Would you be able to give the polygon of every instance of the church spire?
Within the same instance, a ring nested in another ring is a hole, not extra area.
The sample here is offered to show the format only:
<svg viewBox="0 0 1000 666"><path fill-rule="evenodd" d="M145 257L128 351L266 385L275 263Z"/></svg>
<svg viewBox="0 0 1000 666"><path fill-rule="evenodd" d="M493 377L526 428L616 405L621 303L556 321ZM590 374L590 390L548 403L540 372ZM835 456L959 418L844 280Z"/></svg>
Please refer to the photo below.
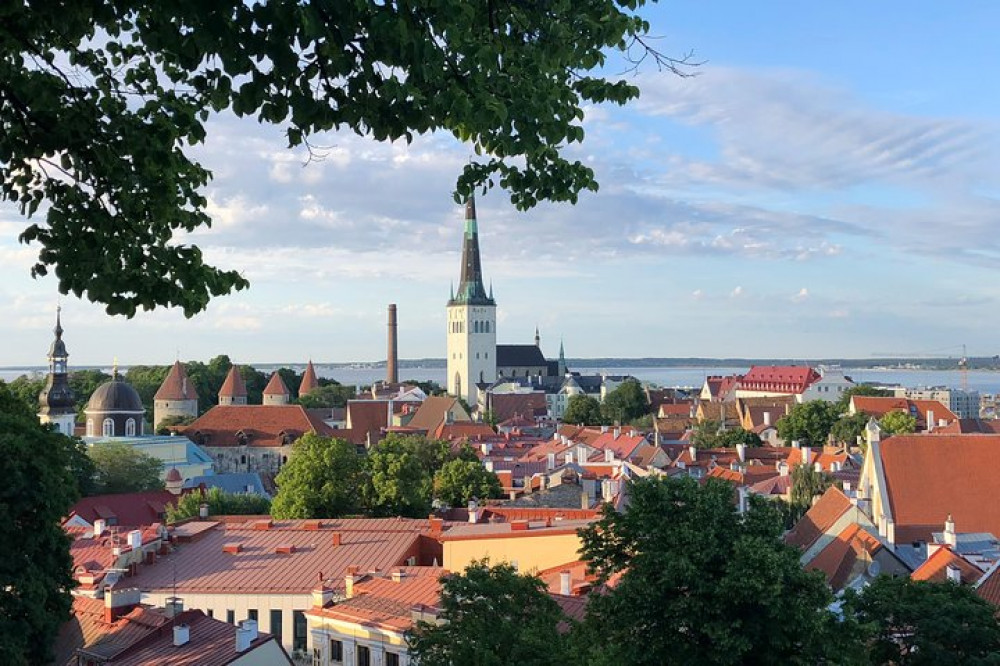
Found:
<svg viewBox="0 0 1000 666"><path fill-rule="evenodd" d="M558 362L558 374L561 376L565 376L567 373L567 368L565 359L564 348L562 339L560 339L559 355Z"/></svg>
<svg viewBox="0 0 1000 666"><path fill-rule="evenodd" d="M534 339L535 345L536 347L540 347L540 335L538 326L536 323Z"/></svg>
<svg viewBox="0 0 1000 666"><path fill-rule="evenodd" d="M487 295L483 282L479 245L475 200L473 195L466 201L465 212L465 221L460 282L457 294L449 301L453 304L494 305L492 299Z"/></svg>
<svg viewBox="0 0 1000 666"><path fill-rule="evenodd" d="M57 319L54 331L55 336L48 353L49 371L45 385L39 396L39 415L43 423L57 423L61 432L71 436L73 432L73 425L75 418L75 396L68 382L68 354L62 337L63 331L61 324L61 308L57 308Z"/></svg>

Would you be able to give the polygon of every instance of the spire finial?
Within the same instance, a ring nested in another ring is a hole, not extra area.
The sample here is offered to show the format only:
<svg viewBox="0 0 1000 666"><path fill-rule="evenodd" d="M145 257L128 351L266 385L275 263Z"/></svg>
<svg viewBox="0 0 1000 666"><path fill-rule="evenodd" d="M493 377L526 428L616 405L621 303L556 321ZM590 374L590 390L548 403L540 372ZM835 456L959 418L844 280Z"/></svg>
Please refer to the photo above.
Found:
<svg viewBox="0 0 1000 666"><path fill-rule="evenodd" d="M57 339L61 339L63 331L61 324L61 305L57 305L57 319L56 326L54 330L55 335Z"/></svg>
<svg viewBox="0 0 1000 666"><path fill-rule="evenodd" d="M493 301L493 289L492 278L490 282L489 295L489 299Z"/></svg>
<svg viewBox="0 0 1000 666"><path fill-rule="evenodd" d="M118 360L116 356L115 356L113 360L113 367L112 378L117 380L119 375L118 370Z"/></svg>

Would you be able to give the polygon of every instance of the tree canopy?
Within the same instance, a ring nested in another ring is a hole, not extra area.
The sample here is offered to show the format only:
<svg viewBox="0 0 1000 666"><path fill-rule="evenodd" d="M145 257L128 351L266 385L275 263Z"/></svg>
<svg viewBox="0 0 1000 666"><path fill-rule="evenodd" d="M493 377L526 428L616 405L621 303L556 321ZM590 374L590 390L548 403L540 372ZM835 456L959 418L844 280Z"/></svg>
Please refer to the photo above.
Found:
<svg viewBox="0 0 1000 666"><path fill-rule="evenodd" d="M288 462L283 466L275 479L278 491L272 503L272 516L281 519L314 518L333 518L355 513L360 509L362 499L359 492L363 482L363 459L354 445L343 440L325 437L312 433L306 433L295 442Z"/></svg>
<svg viewBox="0 0 1000 666"><path fill-rule="evenodd" d="M601 406L599 401L594 397L583 394L577 394L569 397L566 409L562 417L562 421L566 423L582 425L598 425L604 422L601 412Z"/></svg>
<svg viewBox="0 0 1000 666"><path fill-rule="evenodd" d="M852 415L850 414L845 414L838 418L831 428L830 434L837 441L852 446L856 444L858 437L864 435L865 427L869 419L868 415L862 412L858 412Z"/></svg>
<svg viewBox="0 0 1000 666"><path fill-rule="evenodd" d="M40 425L35 415L4 384L0 382L0 473L4 481L0 488L0 584L0 663L16 666L48 663L49 652L61 622L69 618L71 603L70 591L74 585L68 539L60 524L78 497L73 461L77 444L71 439Z"/></svg>
<svg viewBox="0 0 1000 666"><path fill-rule="evenodd" d="M776 425L779 437L787 442L798 440L804 445L815 446L824 446L835 422L839 417L840 411L834 403L818 400L814 400L794 405L787 414L778 420Z"/></svg>
<svg viewBox="0 0 1000 666"><path fill-rule="evenodd" d="M583 141L584 105L605 102L624 104L640 94L634 83L599 76L610 50L653 60L676 71L683 64L646 47L647 23L636 13L645 0L553 0L549 2L468 3L463 0L369 3L288 0L203 2L186 0L155 6L126 0L66 4L10 3L2 10L4 30L0 34L0 195L30 217L42 211L46 219L30 224L19 238L41 246L33 276L54 270L60 291L106 304L107 313L132 316L138 309L177 305L188 317L204 309L211 297L249 286L241 273L209 266L198 248L176 239L209 223L203 190L212 175L189 156L190 147L204 141L209 117L225 110L284 128L289 146L309 145L309 136L341 128L380 140L413 139L413 135L442 130L471 145L481 160L466 166L455 187L457 200L495 182L508 190L515 206L526 210L541 200L576 201L579 191L598 188L591 168L562 156L566 145Z"/></svg>
<svg viewBox="0 0 1000 666"><path fill-rule="evenodd" d="M140 451L127 443L115 441L95 443L88 452L95 465L95 483L94 494L107 494L126 493L162 489L164 485L160 477L163 470L163 464L161 460Z"/></svg>
<svg viewBox="0 0 1000 666"><path fill-rule="evenodd" d="M450 506L463 506L470 500L474 498L480 500L500 497L502 489L497 475L486 469L479 460L471 460L455 459L445 463L434 477L434 493L436 497Z"/></svg>
<svg viewBox="0 0 1000 666"><path fill-rule="evenodd" d="M833 599L820 573L803 571L799 563L800 552L781 541L783 527L779 511L765 501L753 501L746 515L735 510L731 485L710 479L702 486L691 478L676 479L645 479L629 483L630 506L622 514L606 507L600 519L581 531L584 558L602 581L619 574L615 587L591 597L578 643L583 663L649 665L669 663L706 664L815 664L838 649L833 615L826 608Z"/></svg>
<svg viewBox="0 0 1000 666"><path fill-rule="evenodd" d="M557 627L563 618L560 608L546 592L544 583L535 576L521 576L511 565L504 563L490 565L486 560L469 564L463 573L450 575L443 578L437 623L419 622L408 640L411 655L420 666L505 666L511 664L530 666L552 666L565 663L564 640Z"/></svg>
<svg viewBox="0 0 1000 666"><path fill-rule="evenodd" d="M606 395L601 405L601 411L605 422L612 423L627 423L643 416L648 413L650 408L648 398L640 383L634 379L628 379Z"/></svg>
<svg viewBox="0 0 1000 666"><path fill-rule="evenodd" d="M721 429L721 422L714 420L706 419L695 425L690 442L698 449L715 448L731 448L741 443L753 447L763 446L761 438L756 433L740 428Z"/></svg>
<svg viewBox="0 0 1000 666"><path fill-rule="evenodd" d="M883 434L887 436L897 434L907 434L915 432L917 423L915 416L906 413L901 411L890 411L879 420L879 424L882 429Z"/></svg>
<svg viewBox="0 0 1000 666"><path fill-rule="evenodd" d="M176 504L167 505L167 518L169 522L175 522L187 518L200 516L200 507L203 503L208 505L209 515L266 515L270 513L271 502L266 496L250 493L228 493L217 487L213 487L204 492L197 491L183 494L178 498Z"/></svg>

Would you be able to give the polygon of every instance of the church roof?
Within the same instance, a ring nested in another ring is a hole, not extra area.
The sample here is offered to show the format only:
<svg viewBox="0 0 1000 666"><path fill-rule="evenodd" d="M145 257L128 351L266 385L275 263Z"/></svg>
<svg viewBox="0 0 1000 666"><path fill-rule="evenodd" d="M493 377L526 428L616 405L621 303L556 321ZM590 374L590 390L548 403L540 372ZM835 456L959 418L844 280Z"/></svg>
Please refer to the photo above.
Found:
<svg viewBox="0 0 1000 666"><path fill-rule="evenodd" d="M193 400L197 399L197 393L193 385L189 381L184 367L179 360L174 363L165 379L154 396L154 400Z"/></svg>
<svg viewBox="0 0 1000 666"><path fill-rule="evenodd" d="M305 395L319 386L317 377L311 359L308 363L303 376L298 392L299 397Z"/></svg>
<svg viewBox="0 0 1000 666"><path fill-rule="evenodd" d="M470 197L466 202L465 217L465 228L463 240L462 261L459 287L448 305L464 304L477 305L495 305L493 298L487 295L483 281L478 236L478 230L474 197Z"/></svg>
<svg viewBox="0 0 1000 666"><path fill-rule="evenodd" d="M496 363L498 368L505 367L547 367L547 362L542 353L539 347L533 344L525 345L497 345L496 350Z"/></svg>
<svg viewBox="0 0 1000 666"><path fill-rule="evenodd" d="M63 329L61 325L61 307L57 309L57 319L56 326L54 330L55 337L50 347L49 354L49 358L66 358L68 355L65 345L62 339Z"/></svg>
<svg viewBox="0 0 1000 666"><path fill-rule="evenodd" d="M111 412L144 413L145 409L138 393L133 387L123 380L115 368L112 380L103 384L96 389L89 400L85 413L107 413Z"/></svg>
<svg viewBox="0 0 1000 666"><path fill-rule="evenodd" d="M232 365L219 392L219 397L247 397L247 390L244 381L239 371L238 366Z"/></svg>
<svg viewBox="0 0 1000 666"><path fill-rule="evenodd" d="M281 395L286 396L290 395L290 392L277 370L272 375L269 382L263 391L263 395Z"/></svg>

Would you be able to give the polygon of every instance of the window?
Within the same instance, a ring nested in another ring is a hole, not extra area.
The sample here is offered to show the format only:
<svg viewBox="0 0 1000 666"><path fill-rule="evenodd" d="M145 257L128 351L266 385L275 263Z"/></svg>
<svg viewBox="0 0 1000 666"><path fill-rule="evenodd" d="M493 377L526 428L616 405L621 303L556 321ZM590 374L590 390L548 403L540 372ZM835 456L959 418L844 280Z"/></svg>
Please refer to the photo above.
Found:
<svg viewBox="0 0 1000 666"><path fill-rule="evenodd" d="M255 621L258 621L259 615L257 609L248 609L248 615L247 619Z"/></svg>
<svg viewBox="0 0 1000 666"><path fill-rule="evenodd" d="M386 652L385 657L385 666L400 666L400 658L398 654L389 652Z"/></svg>
<svg viewBox="0 0 1000 666"><path fill-rule="evenodd" d="M330 641L330 658L332 663L342 663L343 659L343 645L341 641L332 639Z"/></svg>
<svg viewBox="0 0 1000 666"><path fill-rule="evenodd" d="M356 664L358 666L371 666L371 655L370 650L367 646L357 645Z"/></svg>
<svg viewBox="0 0 1000 666"><path fill-rule="evenodd" d="M102 427L102 436L107 437L111 437L115 435L114 428L114 423L112 419L107 418L103 420Z"/></svg>
<svg viewBox="0 0 1000 666"><path fill-rule="evenodd" d="M125 436L135 436L136 432L136 423L134 418L130 418L126 420L125 429Z"/></svg>
<svg viewBox="0 0 1000 666"><path fill-rule="evenodd" d="M293 650L305 650L307 646L307 635L308 627L304 611L295 610L293 613Z"/></svg>
<svg viewBox="0 0 1000 666"><path fill-rule="evenodd" d="M226 614L226 622L230 624L235 624L235 611L232 609L227 609Z"/></svg>
<svg viewBox="0 0 1000 666"><path fill-rule="evenodd" d="M279 644L282 643L282 622L283 624L282 611L279 609L271 609L269 620L270 621L269 628L270 633L274 635L275 639ZM306 648L303 644L302 649Z"/></svg>

